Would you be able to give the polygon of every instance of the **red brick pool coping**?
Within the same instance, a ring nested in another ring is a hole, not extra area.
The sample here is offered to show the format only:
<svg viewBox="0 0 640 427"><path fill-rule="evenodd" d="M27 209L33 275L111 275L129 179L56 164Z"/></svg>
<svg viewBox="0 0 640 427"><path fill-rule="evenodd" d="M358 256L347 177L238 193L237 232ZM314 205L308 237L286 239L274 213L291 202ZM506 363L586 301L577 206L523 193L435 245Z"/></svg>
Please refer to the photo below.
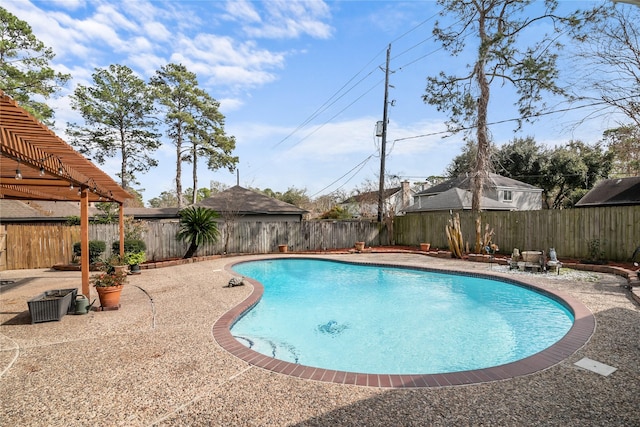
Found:
<svg viewBox="0 0 640 427"><path fill-rule="evenodd" d="M481 369L448 373L432 374L371 374L347 372L306 366L276 359L257 352L245 346L232 336L230 329L237 320L248 310L258 303L264 291L263 284L250 278L246 278L254 287L252 293L242 302L220 317L213 326L213 335L218 344L230 353L251 365L282 374L309 380L370 387L391 388L437 387L466 385L504 380L527 375L544 370L561 362L570 356L587 343L595 330L595 318L588 308L575 298L560 291L547 289L527 282L483 273L472 273L436 268L428 268L389 264L356 262L349 263L373 266L406 268L488 278L521 286L535 290L558 300L566 305L574 315L574 324L565 336L549 347L529 357L503 365ZM224 267L230 272L234 265L245 261L239 261Z"/></svg>

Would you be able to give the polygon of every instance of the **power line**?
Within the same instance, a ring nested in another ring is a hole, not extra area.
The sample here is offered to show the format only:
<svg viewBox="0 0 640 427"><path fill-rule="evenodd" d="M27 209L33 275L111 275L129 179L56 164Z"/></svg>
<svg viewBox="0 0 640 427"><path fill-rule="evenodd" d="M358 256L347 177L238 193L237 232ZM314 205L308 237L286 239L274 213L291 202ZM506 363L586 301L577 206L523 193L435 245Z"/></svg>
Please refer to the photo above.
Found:
<svg viewBox="0 0 640 427"><path fill-rule="evenodd" d="M518 118L506 119L488 123L487 126L501 124L533 118L571 111L596 106L609 104L612 102L622 101L627 99L634 98L634 96L629 96L607 102L601 101L583 105L550 111L537 113ZM477 128L476 124L471 126L461 127L456 130L450 130L434 132L426 134L400 138L394 140L393 143L400 141L440 135L445 134L449 134L453 135L462 131L469 130Z"/></svg>
<svg viewBox="0 0 640 427"><path fill-rule="evenodd" d="M312 121L359 85L379 68L377 67L373 69L342 94L340 93L363 72L380 54L386 50L386 47L376 53L372 59L335 92L319 107L299 125L285 137L275 144L272 148L276 148L287 140L307 125ZM405 37L436 17L440 13L438 12L427 18L394 39L391 44ZM423 43L433 38L431 35L430 37L420 42L400 53L396 58L413 49ZM354 101L340 112L344 111L355 103ZM337 116L335 115L322 125L323 126ZM430 55L435 52L432 52L418 59L418 60ZM356 101L364 96L362 94ZM298 141L294 146L302 142ZM303 140L309 136L308 134Z"/></svg>
<svg viewBox="0 0 640 427"><path fill-rule="evenodd" d="M366 91L353 101L324 122L319 126L313 130L296 142L289 148L293 148L314 134L342 113L349 108L354 104L384 81L384 79L377 82Z"/></svg>
<svg viewBox="0 0 640 427"><path fill-rule="evenodd" d="M352 175L354 176L363 168L370 159L374 157L375 154L371 154L361 162L354 167L343 175L335 180L325 187L309 197L312 198L319 194L339 181L349 174L357 168L360 168ZM348 180L339 187L332 191L332 193L336 191L346 184L350 180Z"/></svg>

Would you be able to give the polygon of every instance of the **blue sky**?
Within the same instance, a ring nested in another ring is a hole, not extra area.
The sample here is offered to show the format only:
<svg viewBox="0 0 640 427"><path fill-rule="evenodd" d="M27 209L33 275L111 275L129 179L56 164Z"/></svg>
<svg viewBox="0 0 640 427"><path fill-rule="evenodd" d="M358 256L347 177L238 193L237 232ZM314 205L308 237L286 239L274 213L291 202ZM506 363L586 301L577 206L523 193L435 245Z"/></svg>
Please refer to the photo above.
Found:
<svg viewBox="0 0 640 427"><path fill-rule="evenodd" d="M197 74L200 86L221 103L227 134L236 136L240 185L285 192L290 186L307 190L307 195L315 197L340 189L350 191L368 179L376 182L380 166L379 152L380 139L375 137L375 123L382 119L386 47L391 43L391 78L388 137L386 172L414 182L442 173L464 145L461 134L443 139L441 134L419 137L444 131L446 117L421 101L427 77L446 68L464 70L465 58L450 58L430 36L439 8L435 1L303 1L278 0L260 1L90 1L74 0L22 1L4 0L3 7L30 24L35 35L57 54L52 64L58 70L72 75L72 80L57 98L49 101L56 111L56 133L63 138L66 122L82 123L80 117L70 108L68 96L77 84L90 85L92 71L116 63L126 65L146 80L160 67L169 63L181 63ZM513 123L491 126L491 133L498 146L517 136L534 136L537 141L552 146L577 138L593 144L612 123L606 116L574 126L574 122L586 114L583 110L571 113L550 115L514 134ZM167 140L156 155L161 165L139 178L145 201L174 188L175 149ZM508 90L494 89L488 120L493 122L517 117ZM237 174L222 170L211 172L203 164L198 166L200 188L213 180L234 186ZM115 178L120 160L116 158L99 167ZM191 187L191 165L183 164L183 188ZM583 1L564 1L560 6L571 9L592 4Z"/></svg>

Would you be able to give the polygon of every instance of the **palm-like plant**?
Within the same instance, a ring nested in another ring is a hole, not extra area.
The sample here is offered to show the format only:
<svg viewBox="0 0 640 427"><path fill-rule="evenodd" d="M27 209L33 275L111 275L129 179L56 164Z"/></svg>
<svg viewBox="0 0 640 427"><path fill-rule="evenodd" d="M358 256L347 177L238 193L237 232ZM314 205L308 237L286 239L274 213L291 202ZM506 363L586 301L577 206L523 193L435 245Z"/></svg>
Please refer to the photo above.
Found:
<svg viewBox="0 0 640 427"><path fill-rule="evenodd" d="M210 209L203 207L190 206L180 211L180 228L176 236L178 240L181 240L190 244L184 258L188 258L193 257L197 250L199 245L210 243L214 243L218 240L219 234L218 226L216 220L219 216L216 212Z"/></svg>

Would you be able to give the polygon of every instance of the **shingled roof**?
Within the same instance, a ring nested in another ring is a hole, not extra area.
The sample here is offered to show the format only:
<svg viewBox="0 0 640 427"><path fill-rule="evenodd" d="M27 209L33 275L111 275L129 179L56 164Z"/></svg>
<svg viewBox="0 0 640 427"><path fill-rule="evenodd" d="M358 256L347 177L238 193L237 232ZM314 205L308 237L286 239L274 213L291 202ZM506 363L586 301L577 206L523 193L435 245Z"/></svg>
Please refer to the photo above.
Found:
<svg viewBox="0 0 640 427"><path fill-rule="evenodd" d="M613 206L614 205L635 205L640 204L640 177L631 177L627 178L607 179L601 181L576 203L575 207Z"/></svg>
<svg viewBox="0 0 640 427"><path fill-rule="evenodd" d="M420 196L425 196L443 193L453 188L458 188L464 190L470 190L472 186L471 176L461 175L426 189L415 195ZM541 189L526 183L494 173L490 173L484 183L484 188L501 188L527 190L537 190L541 191Z"/></svg>
<svg viewBox="0 0 640 427"><path fill-rule="evenodd" d="M452 188L448 190L430 197L423 203L427 206L421 206L418 204L414 204L405 211L409 212L439 211L444 210L471 210L472 206L472 192L458 188ZM489 198L483 196L481 199L481 210L503 210L507 211L513 209L513 207Z"/></svg>
<svg viewBox="0 0 640 427"><path fill-rule="evenodd" d="M379 196L379 190L364 192L349 197L341 203L344 204L357 202L359 203L364 202L377 201ZM402 187L396 187L392 188L388 188L384 190L383 197L384 199L388 199L393 195L401 191L402 191Z"/></svg>
<svg viewBox="0 0 640 427"><path fill-rule="evenodd" d="M288 215L303 215L307 211L291 204L279 200L244 188L237 185L222 192L213 195L195 204L195 206L200 206L207 207L221 213L231 212L240 215L262 214L263 215Z"/></svg>
<svg viewBox="0 0 640 427"><path fill-rule="evenodd" d="M54 221L66 221L68 217L79 216L80 212L79 202L28 200L10 200L0 199L0 222L31 222ZM136 208L124 207L124 216L132 216L137 219L150 219L154 220L163 219L179 219L178 208ZM90 218L102 214L96 207L90 205L88 214Z"/></svg>

